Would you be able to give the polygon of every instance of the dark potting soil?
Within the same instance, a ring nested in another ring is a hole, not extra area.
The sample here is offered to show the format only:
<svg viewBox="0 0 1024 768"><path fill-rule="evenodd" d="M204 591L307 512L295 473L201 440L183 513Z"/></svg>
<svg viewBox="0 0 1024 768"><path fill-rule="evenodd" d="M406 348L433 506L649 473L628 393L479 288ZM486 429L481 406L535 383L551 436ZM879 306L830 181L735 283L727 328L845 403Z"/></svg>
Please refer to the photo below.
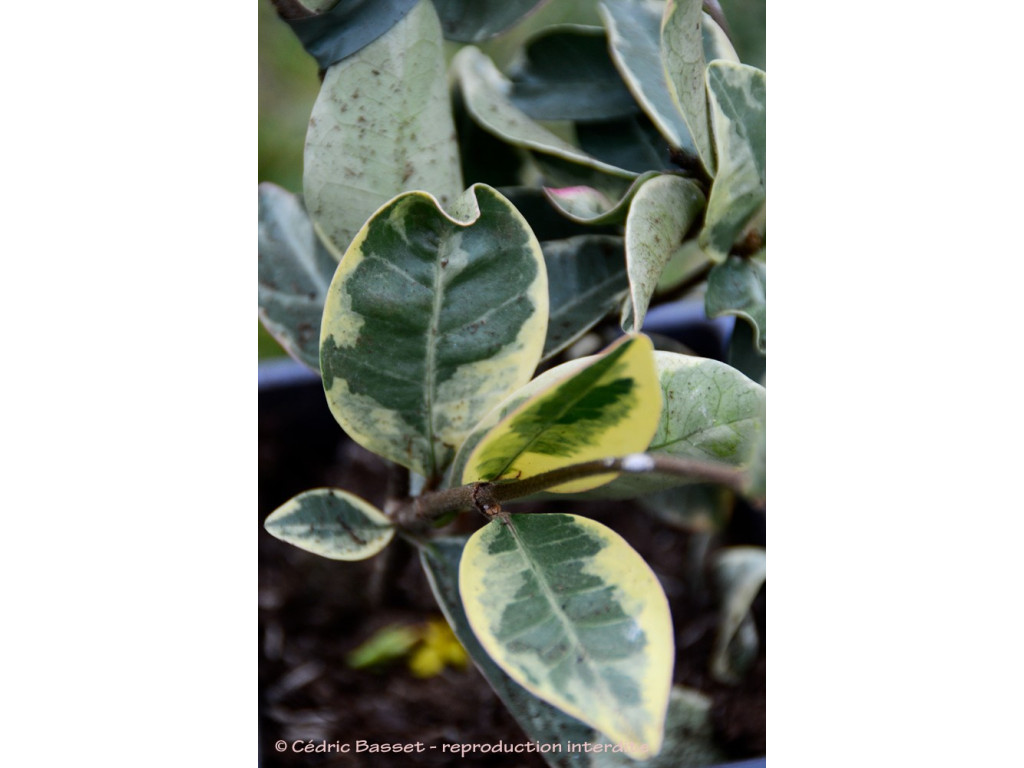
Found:
<svg viewBox="0 0 1024 768"><path fill-rule="evenodd" d="M265 517L291 496L314 487L342 487L382 507L387 472L379 459L348 440L328 413L319 381L307 385L261 390L259 436L259 718L261 766L475 766L546 766L538 754L495 753L461 757L442 751L444 744L523 744L529 741L480 673L470 664L465 670L448 667L436 677L417 678L401 663L374 670L349 669L344 657L381 628L393 624L417 625L441 615L412 547L396 539L382 554L368 561L349 563L326 560L276 540L262 528ZM721 685L710 676L709 666L718 620L718 608L691 585L710 576L687 562L691 534L662 525L632 502L558 503L557 510L591 516L619 532L650 564L668 595L676 633L675 681L709 695L716 740L730 760L765 754L765 593L763 588L753 607L762 646L757 661L738 686ZM764 545L764 517L741 506L711 548L739 544ZM424 752L402 754L357 752L359 740L371 744L424 745ZM484 522L464 514L459 522L472 528ZM294 751L320 746L348 753Z"/></svg>

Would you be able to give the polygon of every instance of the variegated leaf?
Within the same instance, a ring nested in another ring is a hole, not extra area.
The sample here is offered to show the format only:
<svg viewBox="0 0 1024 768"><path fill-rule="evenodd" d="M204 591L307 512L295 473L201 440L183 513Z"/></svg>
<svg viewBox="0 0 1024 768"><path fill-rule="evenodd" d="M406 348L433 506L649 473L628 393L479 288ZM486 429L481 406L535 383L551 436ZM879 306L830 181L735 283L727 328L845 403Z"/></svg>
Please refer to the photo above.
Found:
<svg viewBox="0 0 1024 768"><path fill-rule="evenodd" d="M649 171L636 178L621 198L611 199L603 192L588 186L546 187L544 191L551 203L560 210L562 214L574 222L591 225L617 224L625 221L630 204L643 184L661 174L654 171Z"/></svg>
<svg viewBox="0 0 1024 768"><path fill-rule="evenodd" d="M548 305L547 280L541 248L525 220L503 196L486 185L475 185L451 206L452 216L443 211L435 198L418 191L398 196L374 215L358 233L330 285L322 326L321 367L328 402L335 417L350 436L366 448L429 478L442 473L475 423L509 393L528 381L540 358L546 332Z"/></svg>
<svg viewBox="0 0 1024 768"><path fill-rule="evenodd" d="M738 239L750 237L748 229L753 223L758 241L764 242L765 178L765 73L752 67L721 60L712 62L707 66L706 79L711 100L711 110L718 169L710 191L704 227L700 235L700 244L709 255L721 262L727 257Z"/></svg>
<svg viewBox="0 0 1024 768"><path fill-rule="evenodd" d="M672 145L695 159L700 155L683 117L672 98L660 54L660 29L664 5L652 0L604 0L598 5L608 32L612 58L627 85L641 107L662 134Z"/></svg>
<svg viewBox="0 0 1024 768"><path fill-rule="evenodd" d="M765 389L726 365L714 360L698 358L666 352L654 352L664 401L662 416L648 451L739 465L748 459L755 441L764 428L763 416L765 397Z"/></svg>
<svg viewBox="0 0 1024 768"><path fill-rule="evenodd" d="M761 260L732 256L716 266L709 272L705 297L706 312L709 318L725 315L735 315L744 319L755 330L755 345L763 355L766 351L765 321L766 317L766 263Z"/></svg>
<svg viewBox="0 0 1024 768"><path fill-rule="evenodd" d="M684 120L702 163L709 175L713 177L715 172L715 161L711 143L706 90L704 79L705 61L702 29L702 0L667 0L660 32L660 56L670 94Z"/></svg>
<svg viewBox="0 0 1024 768"><path fill-rule="evenodd" d="M561 467L606 457L624 455L645 449L655 431L661 409L661 399L654 365L652 344L646 336L632 335L621 339L571 376L534 395L488 431L469 455L462 476L462 483L529 477ZM552 488L552 492L574 492L596 487L615 479L615 473L572 481Z"/></svg>
<svg viewBox="0 0 1024 768"><path fill-rule="evenodd" d="M639 330L643 324L650 301L658 284L662 271L671 258L682 246L687 233L703 211L706 200L699 187L693 181L676 176L663 175L647 182L636 195L630 208L626 223L626 261L630 284L630 294L622 315L622 328L628 332Z"/></svg>
<svg viewBox="0 0 1024 768"><path fill-rule="evenodd" d="M310 220L298 198L287 191L271 183L261 183L259 189L259 315L267 329L289 354L314 370L319 372L319 345L321 317L328 287L338 265L339 257L328 250L316 234Z"/></svg>
<svg viewBox="0 0 1024 768"><path fill-rule="evenodd" d="M737 466L747 466L765 429L765 389L728 365L717 361L656 350L654 354L664 405L655 435L646 449L648 453L658 453ZM632 498L663 489L696 482L679 477L649 474L628 474L620 477L609 484L578 495L583 498Z"/></svg>
<svg viewBox="0 0 1024 768"><path fill-rule="evenodd" d="M597 738L593 730L568 714L535 696L506 674L487 653L470 626L459 592L459 565L467 538L437 538L422 546L420 553L420 559L434 595L453 631L470 657L530 740L542 744L556 744L592 742ZM581 754L553 750L542 755L552 768L579 768L586 765Z"/></svg>
<svg viewBox="0 0 1024 768"><path fill-rule="evenodd" d="M547 359L569 346L620 304L628 286L623 254L623 242L621 238L607 235L580 235L574 237L541 243L548 274L550 311L543 358Z"/></svg>
<svg viewBox="0 0 1024 768"><path fill-rule="evenodd" d="M460 563L459 586L469 623L486 651L513 679L528 690L606 735L611 741L646 744L655 755L662 745L674 660L673 630L667 599L650 567L621 537L597 522L571 514L511 515L507 522L495 521L476 532L467 544Z"/></svg>
<svg viewBox="0 0 1024 768"><path fill-rule="evenodd" d="M304 195L307 208L321 233L343 253L358 230L381 205L403 191L414 189L430 192L446 207L463 191L458 150L449 99L440 27L432 3L424 0L377 40L328 69L310 119L304 158Z"/></svg>
<svg viewBox="0 0 1024 768"><path fill-rule="evenodd" d="M710 260L700 247L696 237L687 240L672 254L663 268L656 287L655 294L670 291L680 286L688 280L693 279L710 265Z"/></svg>
<svg viewBox="0 0 1024 768"><path fill-rule="evenodd" d="M480 420L460 447L448 473L445 486L463 485L469 459L486 435L498 424L536 395L566 380L586 366L596 361L597 356L589 356L572 360L547 370L508 396Z"/></svg>
<svg viewBox="0 0 1024 768"><path fill-rule="evenodd" d="M381 551L393 538L395 529L383 512L356 496L342 490L322 488L305 492L291 499L268 516L264 524L267 531L275 537L307 551L330 559L352 561L367 559Z"/></svg>
<svg viewBox="0 0 1024 768"><path fill-rule="evenodd" d="M602 28L573 25L560 25L547 28L527 42L523 50L523 58L508 72L512 85L510 100L518 108L534 120L563 120L584 121L605 120L638 114L639 108L608 55L606 34Z"/></svg>
<svg viewBox="0 0 1024 768"><path fill-rule="evenodd" d="M750 659L750 647L756 655L758 643L757 635L749 616L752 605L766 579L766 564L765 549L756 547L741 546L724 549L718 556L715 566L715 576L722 599L722 615L711 663L712 675L721 682L737 683ZM740 638L741 629L745 624L748 628L747 634L753 631L753 638ZM744 647L738 655L731 647L738 639Z"/></svg>
<svg viewBox="0 0 1024 768"><path fill-rule="evenodd" d="M510 101L512 85L501 73L490 59L475 47L470 46L461 50L453 59L452 68L457 73L467 108L474 120L486 130L513 145L545 154L613 176L629 180L638 174L596 160L534 121Z"/></svg>

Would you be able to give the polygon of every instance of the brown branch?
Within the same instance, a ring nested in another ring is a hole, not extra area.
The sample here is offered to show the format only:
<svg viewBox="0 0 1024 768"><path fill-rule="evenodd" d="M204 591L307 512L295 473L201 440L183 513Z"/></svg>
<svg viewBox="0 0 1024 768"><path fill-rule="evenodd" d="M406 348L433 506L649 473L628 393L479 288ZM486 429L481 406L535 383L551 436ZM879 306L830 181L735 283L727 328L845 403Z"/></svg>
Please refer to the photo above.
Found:
<svg viewBox="0 0 1024 768"><path fill-rule="evenodd" d="M601 459L568 466L528 478L492 483L478 483L426 493L407 502L391 514L397 526L411 532L426 532L432 523L450 514L476 509L487 517L492 518L502 513L500 504L529 496L572 481L604 474L652 474L685 477L692 480L720 484L738 492L742 490L744 476L742 470L723 464L682 458L661 454L636 453L622 457Z"/></svg>

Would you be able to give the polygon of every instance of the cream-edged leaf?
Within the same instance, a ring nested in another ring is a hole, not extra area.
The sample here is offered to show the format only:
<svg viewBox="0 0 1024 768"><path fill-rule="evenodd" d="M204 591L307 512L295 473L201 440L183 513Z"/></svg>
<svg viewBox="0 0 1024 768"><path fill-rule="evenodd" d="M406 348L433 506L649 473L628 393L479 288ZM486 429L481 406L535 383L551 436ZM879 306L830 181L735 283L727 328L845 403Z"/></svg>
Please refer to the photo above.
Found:
<svg viewBox="0 0 1024 768"><path fill-rule="evenodd" d="M681 249L688 232L703 212L706 198L694 181L671 175L662 175L647 182L637 193L630 207L626 222L626 262L630 285L629 300L623 310L622 327L627 332L639 330L643 324L650 301L656 289L663 270L674 254Z"/></svg>
<svg viewBox="0 0 1024 768"><path fill-rule="evenodd" d="M643 450L655 432L661 409L661 400L650 339L642 335L629 335L624 337L567 378L532 396L486 433L467 460L462 475L462 483L531 477L561 467L611 456L619 456ZM615 473L572 481L552 488L552 492L574 492L596 487L614 479Z"/></svg>
<svg viewBox="0 0 1024 768"><path fill-rule="evenodd" d="M610 51L613 60L624 80L643 110L670 144L695 159L700 155L683 117L672 98L660 54L660 28L664 7L662 3L649 0L603 0L598 6L609 36Z"/></svg>
<svg viewBox="0 0 1024 768"><path fill-rule="evenodd" d="M663 351L654 351L654 357L664 405L655 434L646 452L745 467L751 462L765 429L765 388L731 367L718 361ZM626 474L608 484L579 495L583 498L632 498L663 489L697 482L680 477L650 474Z"/></svg>
<svg viewBox="0 0 1024 768"><path fill-rule="evenodd" d="M660 32L660 56L670 94L684 120L702 163L710 176L714 177L715 165L710 132L706 89L704 80L705 58L702 29L702 0L667 0Z"/></svg>
<svg viewBox="0 0 1024 768"><path fill-rule="evenodd" d="M314 370L319 372L319 343L321 318L328 287L339 262L339 256L331 252L319 238L299 199L289 192L269 182L259 184L259 316L267 329L289 354Z"/></svg>
<svg viewBox="0 0 1024 768"><path fill-rule="evenodd" d="M766 354L766 263L760 260L730 256L727 260L715 266L708 275L707 288L705 295L706 314L710 318L726 315L735 315L745 320L754 329L754 341L760 354Z"/></svg>
<svg viewBox="0 0 1024 768"><path fill-rule="evenodd" d="M332 280L325 307L321 339L321 369L331 411L347 433L363 446L428 478L442 473L473 426L508 394L527 382L541 357L547 326L548 290L542 250L526 221L508 200L487 185L474 185L451 206L452 215L447 214L433 197L418 191L398 196L375 214L358 233Z"/></svg>
<svg viewBox="0 0 1024 768"><path fill-rule="evenodd" d="M718 168L709 195L704 227L700 235L700 244L708 254L718 261L722 261L729 255L736 241L754 236L761 243L765 241L766 159L766 77L763 71L744 65L720 60L709 63L706 71Z"/></svg>
<svg viewBox="0 0 1024 768"><path fill-rule="evenodd" d="M711 663L712 675L721 682L737 683L751 660L751 650L756 654L758 642L755 626L749 617L752 605L766 579L766 558L764 548L740 546L725 549L718 554L715 566L715 576L722 603L720 624Z"/></svg>
<svg viewBox="0 0 1024 768"><path fill-rule="evenodd" d="M624 194L616 199L610 199L605 192L588 186L580 185L565 187L545 187L544 193L555 207L567 218L577 223L590 225L617 224L625 221L630 204L642 186L648 181L661 175L655 171L649 171L636 178Z"/></svg>
<svg viewBox="0 0 1024 768"><path fill-rule="evenodd" d="M306 139L303 180L305 204L319 231L343 253L358 230L380 206L401 192L414 189L431 193L446 207L463 191L458 150L449 99L440 27L431 1L424 0L385 33L363 49L328 68L311 115Z"/></svg>
<svg viewBox="0 0 1024 768"><path fill-rule="evenodd" d="M264 522L265 529L275 537L302 549L330 559L352 561L367 559L381 551L393 538L395 529L383 512L357 496L342 490L321 488L307 491L293 498L271 513Z"/></svg>
<svg viewBox="0 0 1024 768"><path fill-rule="evenodd" d="M597 522L573 514L510 515L507 522L495 521L474 533L465 547L460 566L459 583L466 614L472 629L491 657L521 686L616 741L646 744L655 755L662 745L674 660L674 638L667 599L650 567L620 536Z"/></svg>
<svg viewBox="0 0 1024 768"><path fill-rule="evenodd" d="M571 377L575 373L596 360L598 356L587 356L566 362L545 371L511 394L480 420L460 447L449 470L446 486L461 485L472 480L467 481L467 463L486 435L502 421L536 395Z"/></svg>
<svg viewBox="0 0 1024 768"><path fill-rule="evenodd" d="M619 178L633 179L636 173L598 161L537 123L511 102L512 86L491 60L477 48L468 45L453 58L452 67L457 74L467 109L477 123L487 131L513 145L547 155Z"/></svg>
<svg viewBox="0 0 1024 768"><path fill-rule="evenodd" d="M434 595L454 633L470 657L530 740L542 744L556 744L593 742L597 737L593 730L556 707L538 698L514 680L491 658L474 633L465 612L459 590L459 566L467 538L437 538L421 546L420 559ZM578 768L583 765L580 754L553 750L542 755L552 768Z"/></svg>

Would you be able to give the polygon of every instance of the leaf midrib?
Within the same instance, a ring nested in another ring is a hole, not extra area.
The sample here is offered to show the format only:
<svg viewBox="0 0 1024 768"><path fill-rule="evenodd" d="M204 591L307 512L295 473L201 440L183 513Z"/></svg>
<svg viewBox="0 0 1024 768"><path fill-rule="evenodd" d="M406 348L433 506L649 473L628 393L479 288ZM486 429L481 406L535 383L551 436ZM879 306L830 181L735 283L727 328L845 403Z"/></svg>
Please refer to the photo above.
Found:
<svg viewBox="0 0 1024 768"><path fill-rule="evenodd" d="M611 701L616 701L597 665L592 659L586 647L575 632L571 621L559 605L554 592L547 586L547 582L543 572L540 567L530 556L525 543L522 539L513 521L509 520L507 525L519 550L535 578L552 612L564 629L566 634L574 645L579 650L578 655L584 659L606 700ZM494 524L502 524L500 521Z"/></svg>
<svg viewBox="0 0 1024 768"><path fill-rule="evenodd" d="M605 380L606 375L616 367L613 362L589 387L582 389L580 394L567 403L555 416L538 429L536 433L528 439L521 449L512 456L506 464L493 478L497 479L502 477L516 460L529 450L530 446L540 438L551 426L555 422L563 417L571 408L575 406L595 387ZM625 347L633 342L628 342L623 345L623 350L615 362L621 361L626 352ZM567 383L583 371L576 372L571 378L557 385L555 389ZM532 405L533 407L542 400L538 399ZM603 360L593 363L599 365ZM512 419L518 418L515 414Z"/></svg>

